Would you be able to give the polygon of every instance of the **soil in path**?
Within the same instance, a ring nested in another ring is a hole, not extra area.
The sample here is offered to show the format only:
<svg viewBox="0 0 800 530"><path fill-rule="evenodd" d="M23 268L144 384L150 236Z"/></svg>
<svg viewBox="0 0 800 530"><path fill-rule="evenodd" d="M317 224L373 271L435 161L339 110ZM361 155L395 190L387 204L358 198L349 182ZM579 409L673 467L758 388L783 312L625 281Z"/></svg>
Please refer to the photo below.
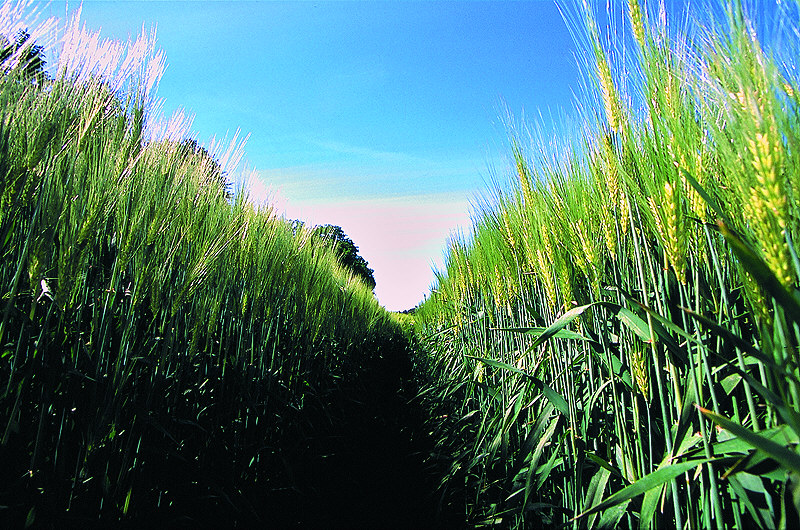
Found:
<svg viewBox="0 0 800 530"><path fill-rule="evenodd" d="M259 474L244 482L235 461L230 461L230 454L238 454L216 439L204 466L169 454L163 454L144 481L167 491L169 498L156 509L143 509L133 516L108 524L111 519L84 516L66 520L59 514L53 514L54 528L200 528L409 529L464 528L466 524L458 509L440 503L439 484L442 470L432 463L433 441L426 430L426 411L413 399L418 393L407 343L405 339L394 341L395 348L381 348L382 356L373 360L356 380L340 384L325 397L311 391L291 422L274 423L279 435L277 444L268 442L257 448L261 461ZM252 457L248 453L237 456L241 462Z"/></svg>
<svg viewBox="0 0 800 530"><path fill-rule="evenodd" d="M331 421L322 429L316 428L317 434L295 449L292 473L296 489L285 492L272 522L279 527L392 529L460 528L465 526L451 507L440 505L437 489L439 478L427 462L433 444L424 431L423 412L412 400L417 390L413 381L410 357L403 347L385 354L355 387L342 392L342 399L331 407Z"/></svg>

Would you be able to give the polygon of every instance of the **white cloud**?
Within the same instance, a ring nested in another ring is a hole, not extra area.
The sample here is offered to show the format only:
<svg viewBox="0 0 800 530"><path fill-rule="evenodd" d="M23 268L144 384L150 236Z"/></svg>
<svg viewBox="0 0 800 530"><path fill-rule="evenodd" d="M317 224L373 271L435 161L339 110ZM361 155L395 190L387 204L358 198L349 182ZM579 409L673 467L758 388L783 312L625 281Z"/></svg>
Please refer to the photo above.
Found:
<svg viewBox="0 0 800 530"><path fill-rule="evenodd" d="M364 166L324 164L254 171L247 186L252 201L271 204L277 213L289 219L299 219L310 225L332 224L340 226L359 248L360 253L374 270L377 297L387 309L400 310L412 308L427 294L433 281L433 267L441 268L446 241L449 235L456 230L468 231L470 225L470 200L474 194L473 171L441 167L428 169L424 185L420 185L420 171L406 167L397 167L388 171L385 165L374 172ZM469 176L453 179L455 173ZM410 181L416 183L415 189L409 186ZM461 166L472 166L471 161Z"/></svg>
<svg viewBox="0 0 800 530"><path fill-rule="evenodd" d="M463 193L467 190L480 189L483 184L481 174L486 168L485 160L463 160L433 161L407 154L376 151L339 144L335 144L338 148L364 152L357 162L342 154L323 162L304 165L258 169L259 176L281 195L294 201L329 200L333 197L352 199L379 197L395 197L405 195L424 195L451 192Z"/></svg>

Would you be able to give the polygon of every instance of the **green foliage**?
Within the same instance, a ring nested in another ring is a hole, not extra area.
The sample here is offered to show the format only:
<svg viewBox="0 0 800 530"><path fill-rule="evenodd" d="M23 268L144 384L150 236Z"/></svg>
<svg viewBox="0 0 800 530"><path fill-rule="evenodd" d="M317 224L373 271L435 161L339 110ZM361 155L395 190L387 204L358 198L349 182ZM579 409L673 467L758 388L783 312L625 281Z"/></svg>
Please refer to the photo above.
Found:
<svg viewBox="0 0 800 530"><path fill-rule="evenodd" d="M778 16L787 24L768 54L739 3L728 6L725 18L701 26L668 27L654 5L630 0L604 17L617 32L607 36L588 7L570 14L574 32L586 42L587 105L583 107L584 131L568 148L546 150L536 138L528 151L520 140L526 131L512 131L509 166L516 182L475 218L472 237L454 237L432 295L414 314L417 332L430 357L418 361L429 382L419 399L430 408L429 429L437 439L444 498L464 506L472 524L503 527L642 528L772 528L797 526L797 441L800 434L800 376L797 290L800 267L793 242L799 231L797 169L800 165L800 85L796 74L798 5L778 5ZM621 24L632 29L626 41Z"/></svg>
<svg viewBox="0 0 800 530"><path fill-rule="evenodd" d="M196 161L196 163L203 166L203 171L207 176L208 180L214 185L218 186L228 201L232 198L231 185L220 163L209 153L207 149L199 144L196 139L188 138L183 140L178 144L179 156L184 159Z"/></svg>
<svg viewBox="0 0 800 530"><path fill-rule="evenodd" d="M313 234L321 239L336 252L340 263L344 268L350 270L358 277L371 289L375 289L376 283L373 274L374 270L368 267L368 263L358 252L358 248L348 236L346 235L341 227L332 225L317 226L313 230Z"/></svg>
<svg viewBox="0 0 800 530"><path fill-rule="evenodd" d="M147 132L150 80L130 73L158 71L144 54L132 57L82 47L82 60L71 63L67 49L59 57L59 74L48 87L21 83L12 75L0 76L0 460L0 526L56 525L67 516L78 525L126 519L140 525L151 519L167 524L179 519L199 524L221 521L263 526L266 516L280 515L284 493L296 487L293 468L302 464L319 426L332 425L343 389L380 364L385 348L395 348L404 340L399 324L379 306L370 289L339 265L338 256L308 230L296 228L240 195L231 201L220 190L221 166L199 146ZM66 42L99 42L87 34ZM105 75L99 78L93 61L103 61Z"/></svg>
<svg viewBox="0 0 800 530"><path fill-rule="evenodd" d="M42 85L48 78L45 68L46 63L44 47L33 42L30 33L20 29L11 42L5 35L0 34L0 64L4 70L11 70L20 75L24 80ZM7 65L12 61L14 65Z"/></svg>

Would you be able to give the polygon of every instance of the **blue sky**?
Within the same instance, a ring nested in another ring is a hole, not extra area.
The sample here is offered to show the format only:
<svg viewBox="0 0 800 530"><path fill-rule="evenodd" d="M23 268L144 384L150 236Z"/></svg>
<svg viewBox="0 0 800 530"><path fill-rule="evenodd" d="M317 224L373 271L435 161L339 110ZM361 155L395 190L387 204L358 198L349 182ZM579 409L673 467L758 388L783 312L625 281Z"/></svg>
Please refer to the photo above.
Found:
<svg viewBox="0 0 800 530"><path fill-rule="evenodd" d="M506 108L517 117L546 117L572 107L573 93L580 90L575 48L566 25L553 1L511 2L275 2L83 1L82 19L90 30L102 29L102 37L124 40L155 24L158 47L166 53L167 67L156 96L164 99L165 115L180 107L194 117L192 129L200 142L233 135L237 129L249 135L244 157L260 178L252 184L251 194L257 201L269 198L287 217L342 226L375 270L377 298L389 309L407 309L421 300L433 281L432 265L440 263L449 231L467 227L471 201L487 190L491 168L505 174L507 150L503 118ZM80 4L53 1L44 13L62 17Z"/></svg>

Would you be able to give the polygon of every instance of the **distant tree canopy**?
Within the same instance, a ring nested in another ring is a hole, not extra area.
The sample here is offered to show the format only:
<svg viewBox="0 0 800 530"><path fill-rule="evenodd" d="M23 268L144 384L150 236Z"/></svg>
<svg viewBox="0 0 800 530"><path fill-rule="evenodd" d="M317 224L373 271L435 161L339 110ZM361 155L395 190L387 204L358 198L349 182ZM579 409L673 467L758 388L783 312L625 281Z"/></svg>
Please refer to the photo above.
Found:
<svg viewBox="0 0 800 530"><path fill-rule="evenodd" d="M373 274L374 270L368 267L368 263L358 252L358 248L348 236L346 235L341 227L332 225L317 226L313 230L313 234L329 243L336 251L341 265L351 270L365 282L371 289L375 289L376 283Z"/></svg>
<svg viewBox="0 0 800 530"><path fill-rule="evenodd" d="M210 181L219 186L226 198L230 199L232 196L230 183L228 182L226 173L222 168L221 164L203 147L194 139L188 138L181 141L178 146L179 151L185 156L190 157L195 157L202 164L208 168Z"/></svg>
<svg viewBox="0 0 800 530"><path fill-rule="evenodd" d="M16 53L20 52L20 59L15 68L15 70L21 71L26 80L42 85L48 78L45 68L46 63L44 47L30 40L30 34L26 31L20 30L15 37L13 44L5 35L0 35L0 65Z"/></svg>

